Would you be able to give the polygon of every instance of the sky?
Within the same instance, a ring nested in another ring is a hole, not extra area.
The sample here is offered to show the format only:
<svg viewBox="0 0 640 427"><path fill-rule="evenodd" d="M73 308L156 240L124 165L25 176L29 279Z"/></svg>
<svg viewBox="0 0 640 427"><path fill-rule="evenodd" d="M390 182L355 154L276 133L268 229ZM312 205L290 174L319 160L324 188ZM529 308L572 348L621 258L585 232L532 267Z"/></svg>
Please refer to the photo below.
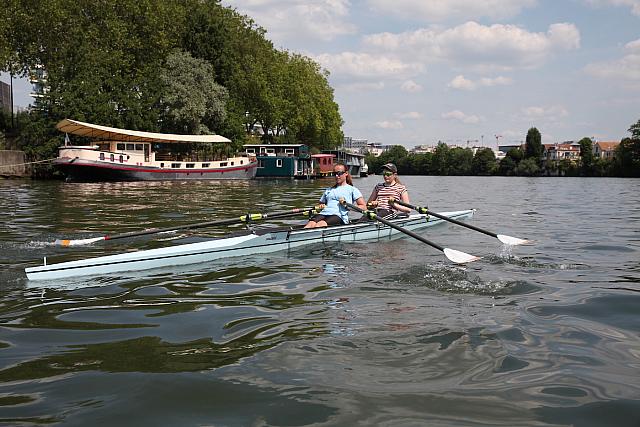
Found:
<svg viewBox="0 0 640 427"><path fill-rule="evenodd" d="M441 141L451 144L494 147L524 141L528 128L535 127L542 133L543 144L591 137L598 141L617 141L630 135L627 129L640 119L640 0L222 0L223 4L252 17L256 23L267 30L267 36L278 48L310 56L327 70L344 123L344 135L385 144L396 144L411 148L417 145L434 145ZM28 83L18 82L14 87L16 105L25 106L30 103ZM2 73L0 79L8 83L8 76Z"/></svg>

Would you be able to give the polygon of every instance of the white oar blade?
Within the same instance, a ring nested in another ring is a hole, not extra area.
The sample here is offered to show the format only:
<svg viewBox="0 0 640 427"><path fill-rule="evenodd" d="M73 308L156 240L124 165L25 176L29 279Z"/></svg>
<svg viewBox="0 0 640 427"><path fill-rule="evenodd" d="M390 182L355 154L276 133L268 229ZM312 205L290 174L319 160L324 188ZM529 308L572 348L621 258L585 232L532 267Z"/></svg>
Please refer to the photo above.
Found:
<svg viewBox="0 0 640 427"><path fill-rule="evenodd" d="M449 248L445 248L443 252L447 258L453 262L462 264L465 263L469 263L481 259L481 257L474 256L461 251L455 250Z"/></svg>
<svg viewBox="0 0 640 427"><path fill-rule="evenodd" d="M502 243L513 246L532 243L530 240L522 239L506 235L504 235L498 234L497 237Z"/></svg>
<svg viewBox="0 0 640 427"><path fill-rule="evenodd" d="M103 237L99 237L95 238L81 239L73 240L63 239L59 239L54 242L55 245L62 246L72 246L87 245L98 241L105 240L105 238Z"/></svg>

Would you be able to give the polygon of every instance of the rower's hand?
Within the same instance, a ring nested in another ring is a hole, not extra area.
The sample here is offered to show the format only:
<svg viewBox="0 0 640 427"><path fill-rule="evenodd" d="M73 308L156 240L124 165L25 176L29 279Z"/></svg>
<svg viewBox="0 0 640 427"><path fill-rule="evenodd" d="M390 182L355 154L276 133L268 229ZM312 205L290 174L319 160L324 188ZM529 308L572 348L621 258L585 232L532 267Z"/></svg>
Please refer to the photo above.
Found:
<svg viewBox="0 0 640 427"><path fill-rule="evenodd" d="M376 208L378 205L378 201L376 200L372 201L367 203L367 208Z"/></svg>
<svg viewBox="0 0 640 427"><path fill-rule="evenodd" d="M326 206L325 204L320 203L315 206L315 209L319 211L323 210Z"/></svg>

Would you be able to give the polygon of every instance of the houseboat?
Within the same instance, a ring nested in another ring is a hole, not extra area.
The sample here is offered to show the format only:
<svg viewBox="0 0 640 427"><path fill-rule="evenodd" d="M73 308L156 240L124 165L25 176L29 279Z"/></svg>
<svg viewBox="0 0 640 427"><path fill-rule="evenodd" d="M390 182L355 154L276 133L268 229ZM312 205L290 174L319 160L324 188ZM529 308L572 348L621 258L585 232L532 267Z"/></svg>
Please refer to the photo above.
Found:
<svg viewBox="0 0 640 427"><path fill-rule="evenodd" d="M343 163L348 169L349 174L354 177L358 177L361 176L361 171L364 166L366 166L364 154L355 153L342 149L338 149L336 150L323 150L322 153L327 154L331 154L335 156L335 162ZM368 168L367 171L368 174Z"/></svg>
<svg viewBox="0 0 640 427"><path fill-rule="evenodd" d="M258 162L256 177L273 178L285 178L308 179L313 177L313 172L312 158L309 153L309 146L302 144L247 144L243 146L246 153L256 157Z"/></svg>
<svg viewBox="0 0 640 427"><path fill-rule="evenodd" d="M238 155L234 157L228 157L220 153L220 147L230 143L230 140L219 135L176 135L127 130L114 128L65 119L56 124L56 128L65 134L65 145L59 148L59 155L53 162L54 166L61 170L69 181L126 181L252 179L256 175L258 163L254 155ZM68 145L68 134L91 139L93 145Z"/></svg>
<svg viewBox="0 0 640 427"><path fill-rule="evenodd" d="M314 177L327 177L333 175L333 168L336 161L336 156L332 154L326 154L316 154L312 155L314 172Z"/></svg>

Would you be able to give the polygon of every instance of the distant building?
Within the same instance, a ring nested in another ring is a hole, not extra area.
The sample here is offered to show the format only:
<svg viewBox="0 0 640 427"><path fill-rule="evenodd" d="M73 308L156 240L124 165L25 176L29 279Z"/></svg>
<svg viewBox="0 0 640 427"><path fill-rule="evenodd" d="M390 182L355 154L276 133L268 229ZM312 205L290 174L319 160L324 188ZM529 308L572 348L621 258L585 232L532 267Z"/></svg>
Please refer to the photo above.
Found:
<svg viewBox="0 0 640 427"><path fill-rule="evenodd" d="M566 143L543 144L544 149L543 154L543 158L548 161L559 161L565 159L575 162L579 160L580 156L580 147L571 142L564 142Z"/></svg>
<svg viewBox="0 0 640 427"><path fill-rule="evenodd" d="M29 95L35 99L36 104L38 103L39 99L43 98L45 94L49 92L49 87L47 81L47 74L43 66L38 66L29 72L29 79L32 85L33 90Z"/></svg>
<svg viewBox="0 0 640 427"><path fill-rule="evenodd" d="M498 150L502 152L507 153L512 149L516 149L518 148L524 151L524 144L512 144L514 143L510 144L498 145Z"/></svg>
<svg viewBox="0 0 640 427"><path fill-rule="evenodd" d="M390 145L385 145L378 143L368 143L366 148L367 152L375 156L376 157L378 157L383 153L387 151L392 147L394 146Z"/></svg>
<svg viewBox="0 0 640 427"><path fill-rule="evenodd" d="M427 145L418 145L408 151L411 153L417 154L421 154L430 153L434 151L436 147Z"/></svg>
<svg viewBox="0 0 640 427"><path fill-rule="evenodd" d="M349 137L344 137L342 149L355 153L364 154L367 149L368 139L360 139Z"/></svg>
<svg viewBox="0 0 640 427"><path fill-rule="evenodd" d="M11 113L11 92L10 85L4 82L0 82L0 109L8 113Z"/></svg>
<svg viewBox="0 0 640 427"><path fill-rule="evenodd" d="M596 142L593 146L593 152L595 157L606 159L610 159L614 158L615 150L621 142L606 142L602 141L600 142Z"/></svg>

